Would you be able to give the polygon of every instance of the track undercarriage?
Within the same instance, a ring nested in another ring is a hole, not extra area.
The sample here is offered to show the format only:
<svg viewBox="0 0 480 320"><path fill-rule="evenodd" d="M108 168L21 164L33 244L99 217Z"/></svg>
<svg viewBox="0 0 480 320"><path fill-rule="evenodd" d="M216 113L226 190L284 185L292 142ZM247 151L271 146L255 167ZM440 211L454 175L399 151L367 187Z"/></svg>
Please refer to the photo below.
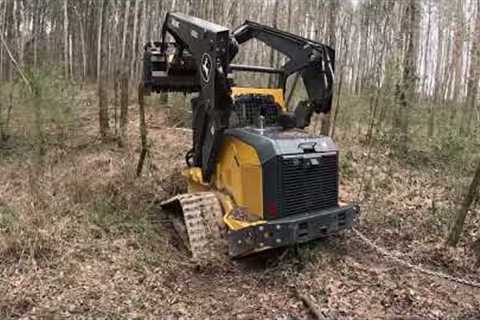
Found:
<svg viewBox="0 0 480 320"><path fill-rule="evenodd" d="M191 252L193 259L199 262L206 262L223 259L227 254L226 228L223 222L223 211L219 200L214 192L199 192L178 195L161 203L161 206L167 209L172 209L172 223L177 233Z"/></svg>

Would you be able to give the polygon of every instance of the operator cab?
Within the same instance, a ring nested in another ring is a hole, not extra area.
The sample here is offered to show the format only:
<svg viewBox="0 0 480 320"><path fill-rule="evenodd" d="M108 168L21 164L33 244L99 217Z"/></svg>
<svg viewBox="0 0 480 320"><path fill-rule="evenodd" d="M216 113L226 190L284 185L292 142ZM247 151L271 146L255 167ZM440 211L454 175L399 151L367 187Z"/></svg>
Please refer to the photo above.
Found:
<svg viewBox="0 0 480 320"><path fill-rule="evenodd" d="M284 75L285 71L277 68L253 65L236 64L232 63L229 67L230 71L228 78L230 79L233 103L231 109L229 121L229 128L240 128L247 127L255 129L263 130L276 127L280 128L279 121L280 115L286 111L284 95L284 91L281 87L281 79ZM256 40L256 47L265 46L261 41Z"/></svg>
<svg viewBox="0 0 480 320"><path fill-rule="evenodd" d="M278 125L278 120L282 107L275 99L272 94L255 93L254 91L251 93L232 94L233 102L232 108L229 120L229 128L252 127L262 128L276 126Z"/></svg>

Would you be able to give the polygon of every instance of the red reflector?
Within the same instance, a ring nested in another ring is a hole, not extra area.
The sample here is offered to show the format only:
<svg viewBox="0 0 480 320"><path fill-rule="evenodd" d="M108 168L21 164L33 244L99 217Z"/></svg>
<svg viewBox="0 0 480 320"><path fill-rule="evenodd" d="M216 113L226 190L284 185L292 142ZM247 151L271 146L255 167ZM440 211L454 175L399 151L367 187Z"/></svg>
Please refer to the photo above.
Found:
<svg viewBox="0 0 480 320"><path fill-rule="evenodd" d="M276 217L278 212L277 211L277 206L275 202L270 202L269 201L268 206L267 208L268 214L269 212L272 217Z"/></svg>

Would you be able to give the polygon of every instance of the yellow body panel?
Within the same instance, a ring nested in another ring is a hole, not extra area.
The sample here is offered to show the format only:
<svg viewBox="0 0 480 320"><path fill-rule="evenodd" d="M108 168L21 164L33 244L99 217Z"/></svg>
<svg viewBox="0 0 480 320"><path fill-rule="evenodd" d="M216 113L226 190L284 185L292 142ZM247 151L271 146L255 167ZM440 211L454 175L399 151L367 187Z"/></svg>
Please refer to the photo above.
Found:
<svg viewBox="0 0 480 320"><path fill-rule="evenodd" d="M233 215L235 209L239 207L235 200L228 194L221 191L217 191L217 195L222 207L224 215L223 220L230 230L239 230L251 226L258 225L266 223L266 221L260 219L255 221L248 221L236 219ZM188 188L188 192L190 193L206 191L211 191L212 187L208 184L203 181L202 173L201 168L197 167L192 167L194 168L189 168L183 171L183 175L187 178ZM261 204L263 200L261 198L256 200ZM218 190L218 186L214 188Z"/></svg>
<svg viewBox="0 0 480 320"><path fill-rule="evenodd" d="M263 220L253 221L255 222L253 222L235 219L236 218L232 217L232 212L234 211L231 211L231 212L225 215L223 219L225 223L231 231L232 230L236 231L247 227L264 224L267 222Z"/></svg>
<svg viewBox="0 0 480 320"><path fill-rule="evenodd" d="M209 191L211 190L211 188L208 184L203 181L203 178L201 168L197 167L192 167L194 168L190 168L183 170L182 175L186 177L187 181L187 186L189 194L190 193Z"/></svg>
<svg viewBox="0 0 480 320"><path fill-rule="evenodd" d="M215 178L216 188L221 191L224 190L231 195L237 206L242 208L261 219L263 218L263 194L262 171L261 164L255 149L247 144L235 138L226 136L218 157Z"/></svg>
<svg viewBox="0 0 480 320"><path fill-rule="evenodd" d="M267 222L263 220L258 220L253 222L249 221L240 220L233 217L233 213L236 207L234 200L228 195L224 193L219 192L218 195L224 211L224 215L223 220L230 230L239 230L250 226L259 225Z"/></svg>
<svg viewBox="0 0 480 320"><path fill-rule="evenodd" d="M188 185L188 192L210 191L214 189L218 191L218 197L222 205L224 212L224 221L230 230L239 230L247 227L267 223L263 219L263 188L262 169L260 160L255 149L249 145L236 138L227 136L224 139L217 161L216 172L211 184L205 183L203 180L201 169L197 167L186 169L183 173L187 179ZM284 98L282 89L238 87L232 87L232 97L243 94L253 94L272 95L276 103L278 103L283 110L285 106ZM236 208L240 208L251 215L255 216L255 221L241 220L233 216Z"/></svg>
<svg viewBox="0 0 480 320"><path fill-rule="evenodd" d="M284 112L285 110L285 103L284 98L283 89L279 88L260 88L240 87L232 87L232 96L234 97L238 95L247 94L253 94L272 95L274 98L275 102L279 104Z"/></svg>

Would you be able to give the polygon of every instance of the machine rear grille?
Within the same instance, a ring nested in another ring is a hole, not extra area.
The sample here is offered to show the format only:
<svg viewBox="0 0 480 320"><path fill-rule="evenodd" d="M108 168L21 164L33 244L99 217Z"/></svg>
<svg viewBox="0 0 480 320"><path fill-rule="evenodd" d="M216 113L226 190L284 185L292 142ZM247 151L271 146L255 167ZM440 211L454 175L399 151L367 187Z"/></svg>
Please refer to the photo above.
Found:
<svg viewBox="0 0 480 320"><path fill-rule="evenodd" d="M282 216L321 210L327 208L337 206L338 198L338 158L337 154L332 154L324 155L318 154L318 157L309 158L307 159L302 157L294 158L282 158L281 163L281 171L282 183L280 184L279 197L282 209Z"/></svg>

